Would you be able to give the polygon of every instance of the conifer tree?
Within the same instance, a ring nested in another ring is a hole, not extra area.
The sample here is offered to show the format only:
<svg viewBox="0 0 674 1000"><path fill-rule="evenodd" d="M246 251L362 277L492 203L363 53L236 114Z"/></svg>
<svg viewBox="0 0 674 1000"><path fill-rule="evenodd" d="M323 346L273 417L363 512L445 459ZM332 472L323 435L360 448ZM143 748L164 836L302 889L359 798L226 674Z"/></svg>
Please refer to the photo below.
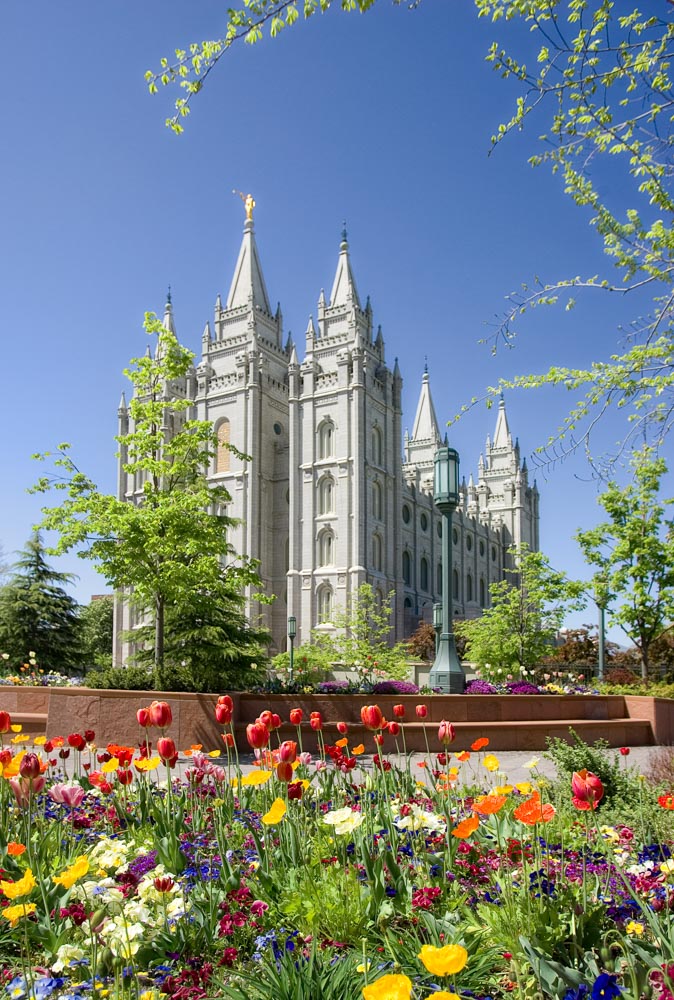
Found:
<svg viewBox="0 0 674 1000"><path fill-rule="evenodd" d="M8 664L13 665L35 659L41 668L64 672L77 668L82 662L81 625L76 601L64 589L74 578L72 574L57 571L46 561L45 550L40 535L36 532L20 553L9 580L0 590L0 652L9 654Z"/></svg>

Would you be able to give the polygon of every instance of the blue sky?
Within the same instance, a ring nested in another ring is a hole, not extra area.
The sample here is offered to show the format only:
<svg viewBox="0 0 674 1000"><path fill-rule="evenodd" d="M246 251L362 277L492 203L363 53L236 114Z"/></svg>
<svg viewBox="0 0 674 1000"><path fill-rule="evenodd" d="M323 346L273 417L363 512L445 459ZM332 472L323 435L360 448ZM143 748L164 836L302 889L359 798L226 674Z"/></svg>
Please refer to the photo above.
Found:
<svg viewBox="0 0 674 1000"><path fill-rule="evenodd" d="M560 308L535 311L524 323L516 349L492 354L483 343L507 293L537 275L544 279L608 270L586 216L564 197L560 178L526 164L536 142L536 129L512 137L490 157L490 136L509 115L517 89L495 75L483 59L492 38L527 37L521 28L478 21L469 0L426 0L415 10L380 3L365 16L332 11L258 45L231 50L196 102L184 135L177 137L164 127L174 94L148 95L142 75L176 47L220 32L223 6L213 0L120 0L113 4L25 2L4 4L0 15L7 94L3 110L0 312L3 352L5 426L0 441L3 476L0 542L9 554L23 545L39 515L40 500L24 492L41 470L29 456L69 440L75 461L103 488L114 492L116 412L128 359L144 352L143 311L161 311L171 284L178 335L196 350L218 292L226 296L241 237L243 211L233 188L254 192L257 239L270 298L281 303L285 325L299 344L322 287L330 291L343 219L347 222L353 267L362 299L370 293L376 323L382 323L388 362L398 356L404 380L404 427L412 424L426 355L438 418L447 420L470 398L501 377L545 369L552 364L586 365L615 349L617 324L638 314L638 304L596 293L569 313ZM588 576L572 535L599 520L595 484L582 457L537 474L541 495L541 543L554 565L573 576ZM511 429L528 455L557 427L572 397L547 391L506 396ZM466 476L473 471L496 416L480 405L449 432ZM59 565L80 575L74 592L80 601L107 588L93 568L72 556ZM620 436L620 425L607 422L602 432L607 447ZM578 616L593 621L594 609Z"/></svg>

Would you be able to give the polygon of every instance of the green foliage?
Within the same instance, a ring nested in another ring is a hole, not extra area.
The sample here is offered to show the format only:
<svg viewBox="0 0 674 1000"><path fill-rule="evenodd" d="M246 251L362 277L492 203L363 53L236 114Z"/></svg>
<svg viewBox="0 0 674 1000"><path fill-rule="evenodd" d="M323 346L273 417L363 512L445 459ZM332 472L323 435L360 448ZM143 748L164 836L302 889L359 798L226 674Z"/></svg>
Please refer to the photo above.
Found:
<svg viewBox="0 0 674 1000"><path fill-rule="evenodd" d="M211 423L188 418L189 403L183 383L191 368L193 355L150 313L144 323L149 334L157 336L157 350L133 361L125 373L132 383L134 394L128 409L129 430L117 437L123 469L141 488L129 501L104 493L75 465L66 444L59 446L51 475L41 477L33 492L61 491L62 499L57 506L44 508L42 526L58 533L57 554L77 548L79 557L92 559L109 584L132 601L143 617L154 624L154 685L161 690L163 683L166 616L184 622L201 594L218 591L225 575L230 603L243 603L242 588L260 583L250 561L236 559L226 536L233 523L224 511L231 497L223 486L210 487L205 474L216 452L217 442ZM248 630L240 639L246 650L250 637ZM235 628L231 628L228 638L234 642ZM49 454L34 457L45 460Z"/></svg>
<svg viewBox="0 0 674 1000"><path fill-rule="evenodd" d="M596 577L608 591L609 599L608 613L610 623L618 625L635 644L640 653L642 676L648 676L652 644L669 629L674 618L674 521L665 519L665 508L673 503L672 499L659 500L660 480L667 470L663 459L656 458L650 448L645 447L634 455L631 464L634 470L633 482L622 488L612 481L598 499L608 516L608 520L587 531L579 531L576 536L587 562L596 569Z"/></svg>
<svg viewBox="0 0 674 1000"><path fill-rule="evenodd" d="M357 968L360 961L359 954L335 954L331 948L322 948L314 940L305 954L294 947L292 951L285 950L278 960L264 961L249 972L238 972L220 987L218 995L228 1000L330 1000L349 1000L362 996L363 975Z"/></svg>
<svg viewBox="0 0 674 1000"><path fill-rule="evenodd" d="M490 604L480 618L455 622L455 632L467 641L466 657L480 666L480 675L487 679L498 670L516 674L522 669L532 669L548 651L568 611L583 606L581 585L566 578L564 574L552 569L546 557L542 553L512 547L509 552L514 567L506 570L506 579L493 583L490 587Z"/></svg>
<svg viewBox="0 0 674 1000"><path fill-rule="evenodd" d="M80 618L82 629L82 640L87 660L90 664L94 663L102 667L110 666L112 662L114 598L110 595L105 595L91 601L89 605L81 606L80 611Z"/></svg>
<svg viewBox="0 0 674 1000"><path fill-rule="evenodd" d="M604 796L599 805L600 809L612 803L634 802L638 800L638 784L634 772L621 766L621 758L613 752L609 753L609 743L600 739L590 746L570 727L571 744L557 737L546 739L547 749L543 755L555 763L559 778L567 786L566 797L570 798L568 787L572 773L585 769L597 775L602 781L604 788Z"/></svg>
<svg viewBox="0 0 674 1000"><path fill-rule="evenodd" d="M314 643L306 643L294 650L293 663L293 682L299 690L306 686L313 686L326 678L332 668L332 663L329 652L323 645ZM284 682L289 683L290 658L289 651L275 655L270 664Z"/></svg>
<svg viewBox="0 0 674 1000"><path fill-rule="evenodd" d="M0 590L0 653L9 654L9 664L36 662L43 669L70 672L81 666L84 657L77 603L65 590L63 585L72 582L72 574L58 572L46 562L44 548L39 533L35 533L22 551L9 580Z"/></svg>
<svg viewBox="0 0 674 1000"><path fill-rule="evenodd" d="M333 662L343 664L346 669L355 669L361 679L367 682L374 682L375 672L398 679L404 679L407 674L407 648L405 642L389 647L392 612L391 604L394 592L390 593L385 601L379 603L371 584L362 584L352 597L347 610L336 609L331 621L337 632L330 635L317 630L314 634L314 642L322 647Z"/></svg>

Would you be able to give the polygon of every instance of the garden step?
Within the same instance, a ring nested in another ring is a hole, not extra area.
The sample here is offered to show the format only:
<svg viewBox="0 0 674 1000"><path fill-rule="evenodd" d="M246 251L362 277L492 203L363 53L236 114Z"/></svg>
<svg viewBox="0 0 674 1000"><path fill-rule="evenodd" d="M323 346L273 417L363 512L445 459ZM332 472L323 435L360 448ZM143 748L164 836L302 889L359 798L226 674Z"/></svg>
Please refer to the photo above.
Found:
<svg viewBox="0 0 674 1000"><path fill-rule="evenodd" d="M12 725L22 725L22 732L34 736L46 733L48 714L45 712L11 712L11 719Z"/></svg>
<svg viewBox="0 0 674 1000"><path fill-rule="evenodd" d="M623 717L610 719L593 720L585 718L580 719L466 722L455 722L456 739L451 748L454 752L468 748L472 742L481 737L489 738L489 750L545 750L547 737L565 739L571 743L569 730L573 729L586 743L593 743L600 739L606 740L611 747L653 745L655 741L650 720ZM432 753L442 749L437 740L437 723L424 723L416 721L403 722L405 745L408 751L426 752L426 736ZM372 734L358 723L350 723L348 734L350 748L361 742L370 750L372 745ZM325 722L323 728L323 737L326 743L332 743L341 738L334 722ZM315 736L303 726L302 736L305 749L315 749ZM295 737L296 729L285 723L279 732L282 739ZM395 749L395 739L386 734L383 749L385 753ZM237 726L239 746L245 745L245 726L241 732ZM398 745L402 747L402 735L396 738Z"/></svg>

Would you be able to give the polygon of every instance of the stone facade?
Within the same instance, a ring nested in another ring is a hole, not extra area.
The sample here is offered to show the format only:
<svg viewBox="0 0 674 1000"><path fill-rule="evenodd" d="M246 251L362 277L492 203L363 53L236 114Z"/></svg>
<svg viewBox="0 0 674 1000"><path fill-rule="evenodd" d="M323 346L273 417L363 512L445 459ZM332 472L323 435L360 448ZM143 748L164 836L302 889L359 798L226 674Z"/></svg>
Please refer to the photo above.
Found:
<svg viewBox="0 0 674 1000"><path fill-rule="evenodd" d="M269 607L248 596L249 613L264 620L273 637L272 653L286 648L287 616L297 617L297 643L309 641L313 629L330 630L333 609L344 606L362 583L369 582L381 599L395 591L392 639L408 637L420 619L428 620L441 588L441 519L433 503L433 460L442 439L432 399L428 372L424 373L413 431L402 440L401 375L397 361L389 368L381 328L375 330L369 297L362 306L353 275L345 231L329 299L320 291L316 319L309 318L302 362L290 336L284 344L280 306L272 312L259 257L252 218L247 220L226 304L217 297L213 327L207 323L202 336L200 363L180 388L195 402L190 416L211 421L222 445L233 444L246 459L220 447L209 474L212 481L226 486L232 498L228 513L240 522L230 537L235 551L258 560L266 594L277 596ZM478 616L487 603L489 583L502 578L509 545L523 543L538 550L539 496L509 430L505 407L501 399L494 434L479 459L477 481L462 482L460 504L453 517L453 610L458 617ZM118 496L131 499L136 488L120 467ZM116 610L116 634L132 624L121 601ZM127 431L129 417L123 400L119 410L120 432ZM172 304L168 301L163 323L174 330ZM118 638L114 659L123 663L126 651Z"/></svg>

